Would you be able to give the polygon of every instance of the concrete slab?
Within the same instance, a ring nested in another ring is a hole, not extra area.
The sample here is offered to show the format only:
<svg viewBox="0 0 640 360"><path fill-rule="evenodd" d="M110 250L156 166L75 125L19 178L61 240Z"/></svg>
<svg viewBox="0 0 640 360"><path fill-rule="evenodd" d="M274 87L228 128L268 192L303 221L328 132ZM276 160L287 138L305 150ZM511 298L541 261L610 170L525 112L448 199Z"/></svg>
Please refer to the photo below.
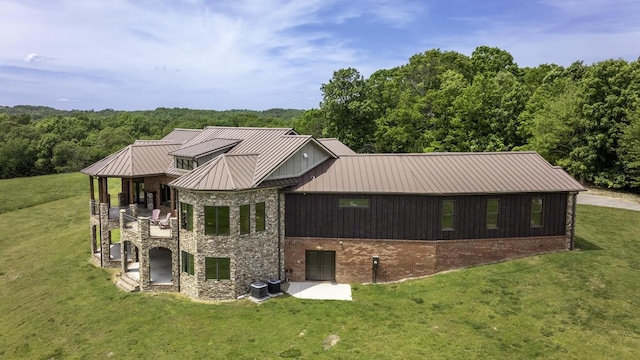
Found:
<svg viewBox="0 0 640 360"><path fill-rule="evenodd" d="M350 284L340 284L328 282L290 282L282 284L282 290L294 297L303 299L326 300L341 300L352 301L352 296Z"/></svg>

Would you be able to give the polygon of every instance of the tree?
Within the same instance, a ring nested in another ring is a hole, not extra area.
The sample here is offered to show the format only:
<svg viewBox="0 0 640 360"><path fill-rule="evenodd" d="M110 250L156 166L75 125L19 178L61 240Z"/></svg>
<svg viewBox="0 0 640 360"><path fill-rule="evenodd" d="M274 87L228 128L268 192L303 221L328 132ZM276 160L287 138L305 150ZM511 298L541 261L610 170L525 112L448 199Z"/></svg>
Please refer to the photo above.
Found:
<svg viewBox="0 0 640 360"><path fill-rule="evenodd" d="M323 94L323 100L320 105L320 109L324 112L326 119L325 135L337 137L348 146L357 151L364 151L372 142L375 129L374 106L368 98L367 82L354 67L336 71L328 83L321 86Z"/></svg>

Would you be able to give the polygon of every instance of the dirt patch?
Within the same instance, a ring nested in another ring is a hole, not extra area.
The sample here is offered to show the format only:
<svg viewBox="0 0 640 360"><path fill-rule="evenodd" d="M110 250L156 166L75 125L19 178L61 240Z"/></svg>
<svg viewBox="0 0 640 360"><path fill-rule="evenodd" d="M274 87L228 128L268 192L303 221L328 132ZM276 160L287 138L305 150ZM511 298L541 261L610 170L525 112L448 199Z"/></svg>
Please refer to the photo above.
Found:
<svg viewBox="0 0 640 360"><path fill-rule="evenodd" d="M340 337L339 336L335 334L331 334L326 338L324 339L323 344L323 349L326 350L330 349L331 348L337 344L340 339Z"/></svg>

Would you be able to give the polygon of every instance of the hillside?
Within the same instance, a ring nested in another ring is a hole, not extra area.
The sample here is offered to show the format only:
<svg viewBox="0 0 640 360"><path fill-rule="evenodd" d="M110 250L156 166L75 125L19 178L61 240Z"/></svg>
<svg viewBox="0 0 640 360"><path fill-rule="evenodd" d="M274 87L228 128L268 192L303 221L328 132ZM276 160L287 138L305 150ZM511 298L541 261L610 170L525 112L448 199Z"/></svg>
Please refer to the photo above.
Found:
<svg viewBox="0 0 640 360"><path fill-rule="evenodd" d="M45 196L59 187L73 189L85 187L86 178L77 174L0 181L4 203L21 203L27 198L39 198L23 207L5 207L0 220L0 359L121 358L311 358L330 359L395 358L418 359L432 358L497 359L532 358L591 358L634 359L640 356L640 281L637 275L640 268L640 212L578 206L576 251L550 254L472 268L394 284L353 285L353 302L314 301L282 296L257 305L247 300L215 303L193 302L174 294L124 293L114 286L112 272L89 265L88 195L64 189L62 198ZM332 347L324 349L323 344L330 335L337 335L340 340Z"/></svg>

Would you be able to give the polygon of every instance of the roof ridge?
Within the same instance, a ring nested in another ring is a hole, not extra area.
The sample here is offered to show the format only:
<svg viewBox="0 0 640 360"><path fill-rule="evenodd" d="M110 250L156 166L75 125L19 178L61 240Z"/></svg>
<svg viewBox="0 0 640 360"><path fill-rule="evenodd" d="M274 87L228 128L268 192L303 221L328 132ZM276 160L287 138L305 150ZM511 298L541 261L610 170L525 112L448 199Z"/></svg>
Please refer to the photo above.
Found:
<svg viewBox="0 0 640 360"><path fill-rule="evenodd" d="M362 157L385 156L399 157L404 156L460 156L471 155L475 156L484 155L502 155L525 154L535 154L540 155L534 151L497 151L495 152L439 152L417 153L367 153L349 154L339 156L341 157Z"/></svg>

